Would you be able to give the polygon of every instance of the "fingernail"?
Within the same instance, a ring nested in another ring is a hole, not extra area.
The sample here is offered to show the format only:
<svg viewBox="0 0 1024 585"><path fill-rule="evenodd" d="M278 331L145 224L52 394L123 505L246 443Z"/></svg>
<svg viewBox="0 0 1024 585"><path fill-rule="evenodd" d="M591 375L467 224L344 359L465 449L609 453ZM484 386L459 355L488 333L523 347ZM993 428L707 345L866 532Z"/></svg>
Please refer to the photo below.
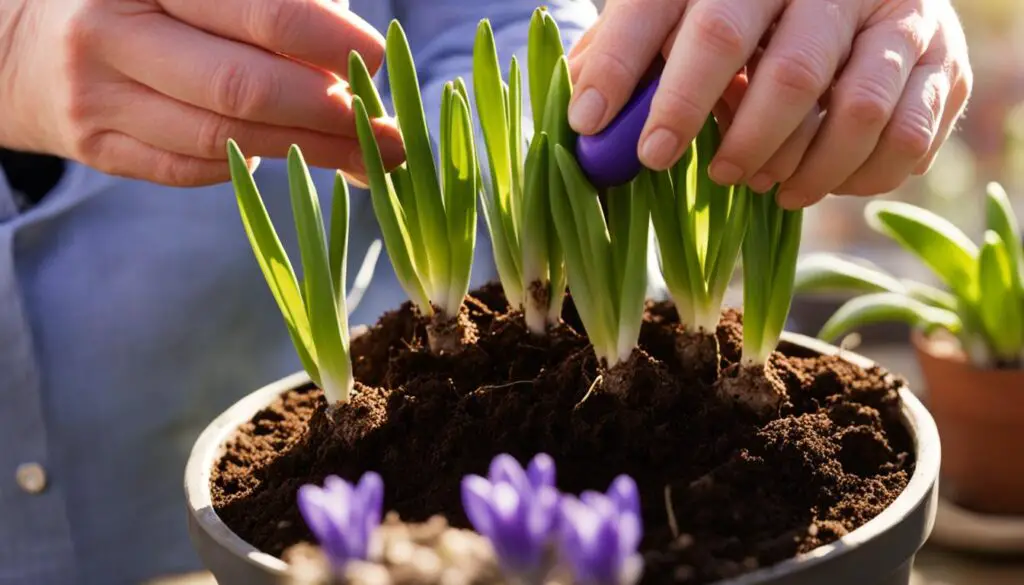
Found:
<svg viewBox="0 0 1024 585"><path fill-rule="evenodd" d="M575 99L570 106L568 114L568 119L571 127L578 133L589 133L595 131L604 117L607 106L607 101L599 91L593 88L588 88Z"/></svg>
<svg viewBox="0 0 1024 585"><path fill-rule="evenodd" d="M380 146L381 156L386 166L390 169L391 166L399 164L405 157L404 145L400 140L393 138L385 138L380 141ZM360 152L358 160L362 161L362 156Z"/></svg>
<svg viewBox="0 0 1024 585"><path fill-rule="evenodd" d="M767 173L763 172L758 172L747 183L751 189L758 193L765 193L769 191L775 183Z"/></svg>
<svg viewBox="0 0 1024 585"><path fill-rule="evenodd" d="M721 185L728 186L734 185L740 182L744 174L742 169L729 161L721 160L712 161L709 171L710 178Z"/></svg>
<svg viewBox="0 0 1024 585"><path fill-rule="evenodd" d="M639 153L644 165L654 170L665 170L673 164L680 143L679 139L675 133L665 128L658 128L649 134L643 143Z"/></svg>
<svg viewBox="0 0 1024 585"><path fill-rule="evenodd" d="M342 171L342 174L348 184L352 187L364 190L368 188L368 184L363 176Z"/></svg>
<svg viewBox="0 0 1024 585"><path fill-rule="evenodd" d="M788 210L796 210L804 207L808 197L804 194L794 190L783 190L778 193L776 197L776 202L782 207Z"/></svg>

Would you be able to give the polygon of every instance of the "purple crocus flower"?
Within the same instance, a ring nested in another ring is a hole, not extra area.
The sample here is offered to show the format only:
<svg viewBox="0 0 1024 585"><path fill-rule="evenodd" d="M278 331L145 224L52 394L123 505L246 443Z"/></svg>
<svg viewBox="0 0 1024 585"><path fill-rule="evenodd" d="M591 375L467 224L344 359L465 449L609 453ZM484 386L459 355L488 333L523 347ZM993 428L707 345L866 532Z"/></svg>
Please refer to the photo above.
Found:
<svg viewBox="0 0 1024 585"><path fill-rule="evenodd" d="M628 476L622 475L615 479L605 495L594 491L583 492L579 498L564 496L560 506L561 517L560 550L563 561L567 564L577 585L632 585L639 577L643 562L637 551L642 537L642 525L637 484Z"/></svg>
<svg viewBox="0 0 1024 585"><path fill-rule="evenodd" d="M383 482L380 476L373 472L366 472L355 486L334 475L326 477L323 487L312 485L303 485L298 492L299 511L327 557L336 569L341 569L349 560L363 560L367 558L370 538L381 522L383 499Z"/></svg>
<svg viewBox="0 0 1024 585"><path fill-rule="evenodd" d="M476 475L465 476L462 483L462 500L466 514L476 531L490 540L504 571L511 575L527 577L536 576L543 570L544 554L553 537L557 526L559 494L555 486L555 465L551 457L545 454L535 456L525 471L511 455L501 454L492 461L487 478Z"/></svg>

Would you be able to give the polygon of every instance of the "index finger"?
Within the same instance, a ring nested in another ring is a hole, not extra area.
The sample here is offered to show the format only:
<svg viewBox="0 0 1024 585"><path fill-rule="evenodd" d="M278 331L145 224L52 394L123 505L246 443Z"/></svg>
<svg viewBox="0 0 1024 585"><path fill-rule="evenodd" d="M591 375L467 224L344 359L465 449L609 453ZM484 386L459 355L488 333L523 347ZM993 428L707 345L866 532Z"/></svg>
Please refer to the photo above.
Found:
<svg viewBox="0 0 1024 585"><path fill-rule="evenodd" d="M593 35L585 47L585 54L577 53L579 70L568 115L569 123L576 132L583 134L597 133L610 122L631 96L638 82L656 56L682 14L686 3L679 0L618 0L607 4Z"/></svg>
<svg viewBox="0 0 1024 585"><path fill-rule="evenodd" d="M686 12L679 32L669 52L658 90L652 102L651 111L641 137L638 154L645 166L657 170L665 169L674 164L702 127L712 109L736 76L755 52L762 37L783 8L784 0L699 0Z"/></svg>
<svg viewBox="0 0 1024 585"><path fill-rule="evenodd" d="M338 3L333 0L226 0L206 1L184 0L158 0L161 7L171 16L194 27L225 38L246 43L308 63L348 79L348 56L351 50L359 51L372 76L382 64L384 52L384 37L365 21L347 9L347 3Z"/></svg>

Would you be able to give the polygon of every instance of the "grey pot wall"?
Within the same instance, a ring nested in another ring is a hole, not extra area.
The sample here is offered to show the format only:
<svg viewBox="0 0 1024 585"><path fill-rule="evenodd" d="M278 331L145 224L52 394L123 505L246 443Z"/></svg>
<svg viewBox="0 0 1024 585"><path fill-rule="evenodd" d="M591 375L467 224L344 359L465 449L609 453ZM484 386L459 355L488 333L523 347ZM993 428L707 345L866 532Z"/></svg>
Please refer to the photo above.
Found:
<svg viewBox="0 0 1024 585"><path fill-rule="evenodd" d="M908 389L902 389L904 421L914 440L917 464L908 486L892 505L875 518L838 541L781 563L723 582L717 585L908 585L914 557L931 532L936 512L940 458L939 436L930 414ZM212 467L221 454L224 443L238 427L284 392L308 383L309 379L303 372L280 380L243 398L212 422L196 441L185 470L185 485L191 539L203 562L221 585L296 585L287 565L279 559L259 551L232 532L213 511L209 485ZM791 354L839 354L838 348L804 336L786 333L783 337L783 350ZM842 358L863 367L870 367L873 362L851 352L842 351Z"/></svg>

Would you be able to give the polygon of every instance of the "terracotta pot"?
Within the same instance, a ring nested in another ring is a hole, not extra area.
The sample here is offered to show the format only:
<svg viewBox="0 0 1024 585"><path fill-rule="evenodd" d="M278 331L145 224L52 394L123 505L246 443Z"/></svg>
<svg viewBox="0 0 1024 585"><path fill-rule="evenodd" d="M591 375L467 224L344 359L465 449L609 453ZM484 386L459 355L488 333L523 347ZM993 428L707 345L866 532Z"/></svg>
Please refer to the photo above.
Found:
<svg viewBox="0 0 1024 585"><path fill-rule="evenodd" d="M977 512L1005 515L1024 515L1024 385L1024 370L980 369L971 364L959 349L943 340L927 338L916 331L912 337L926 385L928 406L937 424L943 443L943 458L941 471L944 493L958 505Z"/></svg>
<svg viewBox="0 0 1024 585"><path fill-rule="evenodd" d="M934 422L928 412L908 388L901 389L904 423L914 442L916 468L906 488L889 507L867 523L837 541L796 557L717 584L722 585L909 585L914 558L932 531L937 509L940 443ZM211 470L223 451L223 446L238 427L285 392L308 383L310 379L303 373L298 373L258 390L239 401L214 420L196 441L185 471L185 487L191 539L200 557L220 585L297 585L295 572L281 559L259 551L230 530L214 512L210 488ZM784 332L780 348L784 353L836 355L867 369L875 364L866 358L805 336Z"/></svg>

